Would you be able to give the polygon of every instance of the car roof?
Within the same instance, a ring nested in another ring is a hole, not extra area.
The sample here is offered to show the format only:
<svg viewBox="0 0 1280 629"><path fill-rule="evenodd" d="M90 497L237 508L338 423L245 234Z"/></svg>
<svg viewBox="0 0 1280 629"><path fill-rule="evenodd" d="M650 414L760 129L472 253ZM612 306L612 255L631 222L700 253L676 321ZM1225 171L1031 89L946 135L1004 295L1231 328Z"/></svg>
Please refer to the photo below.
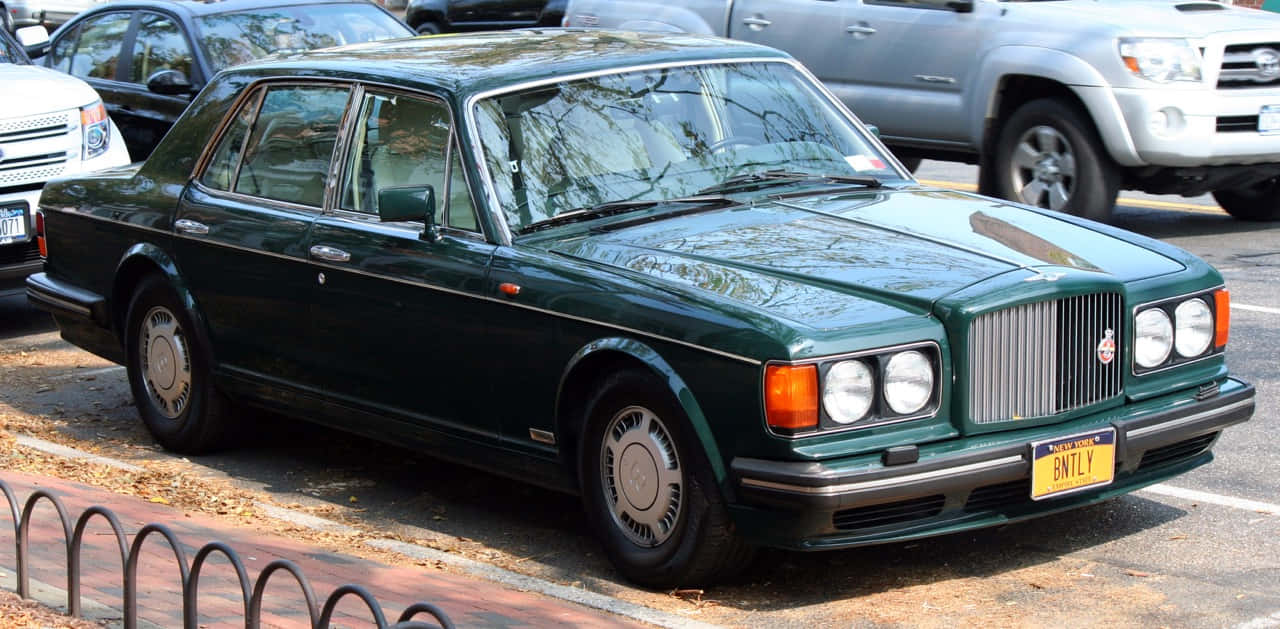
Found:
<svg viewBox="0 0 1280 629"><path fill-rule="evenodd" d="M99 11L144 8L164 8L186 13L192 16L199 16L228 13L236 11L284 6L332 4L355 4L364 3L369 0L193 0L118 0L95 7Z"/></svg>
<svg viewBox="0 0 1280 629"><path fill-rule="evenodd" d="M669 33L641 33L611 30L552 28L426 36L398 39L268 57L239 66L232 71L268 75L306 73L440 88L460 94L474 93L537 80L628 67L730 59L790 59L786 53L764 46L701 35Z"/></svg>

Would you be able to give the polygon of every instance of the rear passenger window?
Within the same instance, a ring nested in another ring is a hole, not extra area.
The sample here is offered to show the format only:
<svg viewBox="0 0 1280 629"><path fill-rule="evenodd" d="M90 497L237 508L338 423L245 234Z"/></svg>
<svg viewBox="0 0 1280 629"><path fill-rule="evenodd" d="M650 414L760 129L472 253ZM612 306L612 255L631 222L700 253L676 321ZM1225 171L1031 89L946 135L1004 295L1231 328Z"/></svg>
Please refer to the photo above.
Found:
<svg viewBox="0 0 1280 629"><path fill-rule="evenodd" d="M236 170L240 160L241 153L253 119L253 115L260 93L247 99L222 137L200 181L205 185L216 190L229 191L233 190Z"/></svg>
<svg viewBox="0 0 1280 629"><path fill-rule="evenodd" d="M267 89L244 151L243 161L233 184L234 192L303 205L319 207L323 204L326 180L341 120L347 104L349 90L344 87L291 85Z"/></svg>
<svg viewBox="0 0 1280 629"><path fill-rule="evenodd" d="M75 50L71 57L69 71L73 76L116 80L123 42L133 13L110 13L85 24L81 29Z"/></svg>

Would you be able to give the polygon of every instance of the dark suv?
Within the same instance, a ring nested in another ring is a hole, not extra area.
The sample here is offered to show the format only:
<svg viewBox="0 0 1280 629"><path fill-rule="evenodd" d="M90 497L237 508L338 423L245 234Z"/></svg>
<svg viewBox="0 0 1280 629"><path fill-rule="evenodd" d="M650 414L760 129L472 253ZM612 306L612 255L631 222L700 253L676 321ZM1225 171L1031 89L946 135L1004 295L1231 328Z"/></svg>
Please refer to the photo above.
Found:
<svg viewBox="0 0 1280 629"><path fill-rule="evenodd" d="M546 26L560 26L568 0L410 0L405 17L406 22L421 34L507 29Z"/></svg>

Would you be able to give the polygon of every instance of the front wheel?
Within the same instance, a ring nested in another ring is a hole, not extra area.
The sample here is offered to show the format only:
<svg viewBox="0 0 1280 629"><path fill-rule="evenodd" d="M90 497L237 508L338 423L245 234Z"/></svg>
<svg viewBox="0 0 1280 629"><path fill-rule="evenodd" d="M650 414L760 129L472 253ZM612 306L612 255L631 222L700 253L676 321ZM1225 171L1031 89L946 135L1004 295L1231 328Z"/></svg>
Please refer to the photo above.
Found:
<svg viewBox="0 0 1280 629"><path fill-rule="evenodd" d="M1213 196L1223 209L1234 218L1249 221L1273 221L1280 220L1280 178L1273 178L1243 189L1214 191Z"/></svg>
<svg viewBox="0 0 1280 629"><path fill-rule="evenodd" d="M749 563L754 551L736 535L705 457L688 427L687 418L659 381L653 375L638 371L625 371L608 376L588 406L586 431L582 442L579 473L587 516L615 566L627 579L652 588L693 587L740 571Z"/></svg>
<svg viewBox="0 0 1280 629"><path fill-rule="evenodd" d="M1088 117L1076 108L1054 99L1038 99L1022 105L1010 117L1000 134L994 159L996 191L1003 198L1105 222L1110 218L1119 189L1119 171L1105 151Z"/></svg>
<svg viewBox="0 0 1280 629"><path fill-rule="evenodd" d="M144 279L134 292L126 318L127 371L134 399L142 420L155 439L169 451L194 454L207 452L221 446L229 432L224 410L226 405L221 395L213 389L207 363L208 355L200 340L194 333L195 327L174 291L161 276L151 275Z"/></svg>

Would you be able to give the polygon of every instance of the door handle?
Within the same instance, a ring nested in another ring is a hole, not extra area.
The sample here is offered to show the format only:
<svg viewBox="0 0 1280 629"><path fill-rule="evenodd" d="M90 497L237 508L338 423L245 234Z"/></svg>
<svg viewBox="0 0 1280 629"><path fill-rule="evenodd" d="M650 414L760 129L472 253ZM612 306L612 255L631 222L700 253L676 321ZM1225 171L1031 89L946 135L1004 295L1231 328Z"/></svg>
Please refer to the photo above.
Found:
<svg viewBox="0 0 1280 629"><path fill-rule="evenodd" d="M753 30L760 30L772 24L771 21L760 17L748 17L743 19L743 23Z"/></svg>
<svg viewBox="0 0 1280 629"><path fill-rule="evenodd" d="M845 29L847 33L858 35L870 35L875 34L877 31L874 27L854 25L856 26L850 26Z"/></svg>
<svg viewBox="0 0 1280 629"><path fill-rule="evenodd" d="M205 235L209 233L209 227L202 223L186 219L179 219L173 224L177 231L184 233L198 235Z"/></svg>
<svg viewBox="0 0 1280 629"><path fill-rule="evenodd" d="M350 254L342 250L332 247L321 245L316 245L311 247L309 251L312 257L323 260L335 262L348 262L350 259Z"/></svg>

